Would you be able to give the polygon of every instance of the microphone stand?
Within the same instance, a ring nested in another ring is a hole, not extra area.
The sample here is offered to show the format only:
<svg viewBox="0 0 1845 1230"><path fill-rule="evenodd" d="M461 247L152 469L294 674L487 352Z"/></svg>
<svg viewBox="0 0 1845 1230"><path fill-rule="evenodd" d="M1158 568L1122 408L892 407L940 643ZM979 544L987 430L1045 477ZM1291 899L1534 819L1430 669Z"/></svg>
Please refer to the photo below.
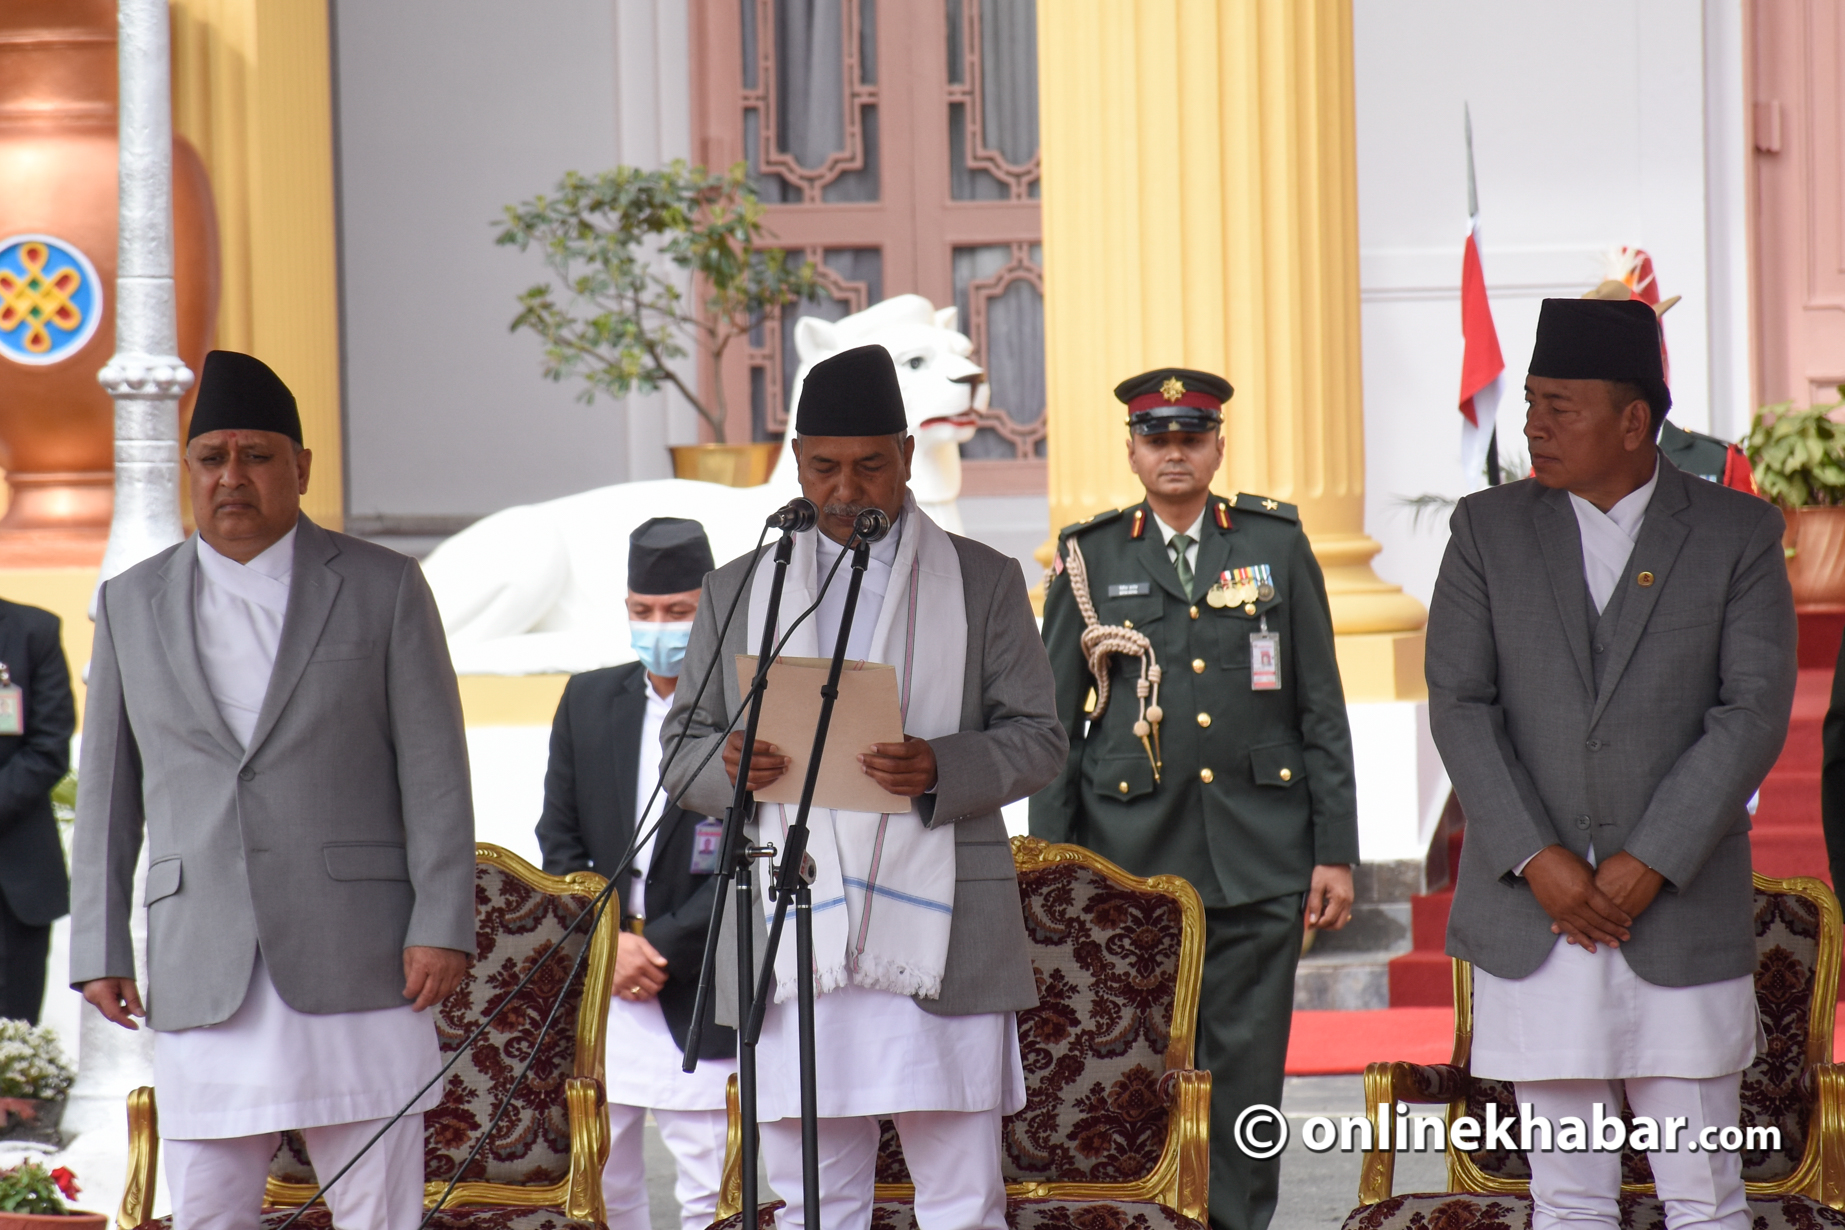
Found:
<svg viewBox="0 0 1845 1230"><path fill-rule="evenodd" d="M817 1099L811 883L815 864L806 851L809 834L808 819L862 582L868 566L871 542L888 531L888 520L863 513L847 546L852 550L851 574L831 662L795 822L786 833L773 894L777 906L767 937L762 972L743 1018L746 1026L739 1033L739 1046L756 1047L772 990L776 957L791 897L796 915L798 1037L803 1175L803 1224L806 1230L820 1230L817 1125ZM754 1230L753 1224L745 1220L745 1230Z"/></svg>
<svg viewBox="0 0 1845 1230"><path fill-rule="evenodd" d="M774 849L749 846L743 829L752 814L748 782L768 671L771 663L785 578L800 523L785 523L773 560L774 567L757 668L747 700L749 706L731 806L726 809L714 895L682 1065L686 1073L695 1070L715 974L715 962L726 892L734 884L736 903L737 984L740 1020L749 1019L754 988L752 859L772 854ZM754 1035L746 1040L739 1029L737 1057L741 1135L742 1227L757 1230L759 1137L756 1111L757 1079Z"/></svg>

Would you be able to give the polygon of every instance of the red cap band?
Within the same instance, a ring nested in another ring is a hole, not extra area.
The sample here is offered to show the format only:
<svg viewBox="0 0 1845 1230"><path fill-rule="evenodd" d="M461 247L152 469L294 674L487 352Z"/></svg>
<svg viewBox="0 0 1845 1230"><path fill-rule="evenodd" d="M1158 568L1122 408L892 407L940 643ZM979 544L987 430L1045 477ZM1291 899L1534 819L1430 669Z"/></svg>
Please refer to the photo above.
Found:
<svg viewBox="0 0 1845 1230"><path fill-rule="evenodd" d="M1187 390L1175 400L1171 400L1159 391L1143 394L1132 399L1127 405L1130 414L1149 410L1184 406L1210 410L1220 410L1222 403L1210 394L1202 391Z"/></svg>

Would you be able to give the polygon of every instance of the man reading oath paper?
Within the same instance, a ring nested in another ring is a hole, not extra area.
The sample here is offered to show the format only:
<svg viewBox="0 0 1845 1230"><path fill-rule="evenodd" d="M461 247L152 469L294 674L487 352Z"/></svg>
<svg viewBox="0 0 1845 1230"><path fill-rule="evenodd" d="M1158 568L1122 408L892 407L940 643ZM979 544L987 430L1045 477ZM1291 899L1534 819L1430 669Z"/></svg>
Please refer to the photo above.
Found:
<svg viewBox="0 0 1845 1230"><path fill-rule="evenodd" d="M1635 1115L1685 1129L1645 1144L1670 1230L1750 1228L1738 1154L1687 1147L1704 1130L1738 1124L1740 1082L1759 1045L1748 802L1784 744L1796 676L1794 612L1781 545L1783 515L1761 499L1681 473L1655 446L1669 403L1654 312L1639 301L1544 300L1526 386L1526 427L1534 476L1461 499L1431 602L1427 660L1431 729L1468 820L1446 950L1474 964L1472 1072L1516 1084L1517 1099L1549 1122L1619 1115L1624 1094ZM1533 1230L1618 1225L1621 1154L1569 1150L1539 1134L1530 1155Z"/></svg>
<svg viewBox="0 0 1845 1230"><path fill-rule="evenodd" d="M283 1130L301 1129L317 1176L328 1181L441 1067L432 1008L458 986L475 949L472 799L458 690L435 602L414 559L320 527L299 512L311 469L293 394L262 361L218 350L206 358L184 459L199 533L107 581L98 598L74 836L71 980L107 1018L132 1030L139 1015L154 1029L155 1086L176 1230L247 1230L257 1224L269 1163ZM414 1230L423 1209L423 1112L440 1102L441 1086L430 1088L327 1195L340 1230ZM129 912L147 908L147 966L137 987ZM148 861L142 902L132 900L136 863L145 840Z"/></svg>
<svg viewBox="0 0 1845 1230"><path fill-rule="evenodd" d="M1037 1002L1010 847L999 809L1052 781L1068 751L1055 711L1054 683L1016 562L942 530L920 512L907 490L912 447L893 360L883 347L868 344L815 365L799 396L794 447L804 494L821 510L818 531L798 537L775 625L782 631L810 604L863 509L879 507L891 518L892 531L874 546L847 644L847 659L886 663L896 668L905 740L864 746L836 721L824 756L853 758L885 791L914 801L908 811L882 814L814 809L810 816L817 998L820 1223L827 1230L865 1230L870 1222L880 1116L894 1119L916 1187L916 1216L924 1230L999 1230L1006 1225L1000 1118L1023 1107L1024 1090L1014 1013ZM691 737L667 776L676 800L689 809L720 816L730 804L743 735L731 734L721 761L689 777L740 704L733 659L759 646L773 574L766 550L738 617L720 646L716 630L750 566L747 555L708 575L686 658L684 678L701 679L716 656L719 681L691 713L693 688L680 687L664 728L669 738L690 718ZM780 1215L783 1230L803 1227L795 945L782 943L759 1049L759 1115L767 1179L791 1203ZM828 657L839 636L850 566L848 558L816 611L782 650L787 656ZM778 846L799 809L792 804L758 804L755 835ZM748 785L762 789L788 771L783 749L757 741ZM735 970L719 970L720 1019L735 1016ZM763 953L770 903L757 877L756 953ZM718 952L735 962L728 937Z"/></svg>

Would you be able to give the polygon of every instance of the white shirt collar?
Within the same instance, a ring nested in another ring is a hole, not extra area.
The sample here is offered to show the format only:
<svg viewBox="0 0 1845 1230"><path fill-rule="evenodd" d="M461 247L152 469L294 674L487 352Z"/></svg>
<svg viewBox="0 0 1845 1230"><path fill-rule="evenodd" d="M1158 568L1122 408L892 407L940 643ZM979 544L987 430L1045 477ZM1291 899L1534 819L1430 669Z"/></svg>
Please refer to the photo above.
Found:
<svg viewBox="0 0 1845 1230"><path fill-rule="evenodd" d="M1162 536L1162 541L1169 546L1172 538L1178 531L1166 524L1158 515L1154 514L1153 519ZM1200 539L1204 513L1202 508L1199 515L1185 532L1193 544L1198 543Z"/></svg>

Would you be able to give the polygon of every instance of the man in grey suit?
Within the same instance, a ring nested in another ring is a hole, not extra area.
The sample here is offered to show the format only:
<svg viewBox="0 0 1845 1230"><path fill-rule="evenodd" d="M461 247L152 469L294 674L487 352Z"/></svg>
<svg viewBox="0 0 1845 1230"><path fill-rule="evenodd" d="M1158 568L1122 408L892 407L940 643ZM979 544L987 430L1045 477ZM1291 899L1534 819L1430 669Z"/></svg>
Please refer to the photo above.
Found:
<svg viewBox="0 0 1845 1230"><path fill-rule="evenodd" d="M1781 546L1782 514L1758 498L1681 474L1654 444L1668 405L1655 315L1644 303L1551 299L1544 302L1525 395L1533 478L1473 494L1460 502L1430 608L1427 667L1432 731L1468 820L1446 950L1475 964L1473 1072L1516 1083L1519 1100L1559 1131L1532 1150L1533 1230L1618 1223L1619 1152L1571 1151L1560 1129L1568 1116L1592 1124L1597 1103L1618 1120L1623 1094L1638 1118L1632 1144L1648 1150L1670 1227L1749 1227L1737 1154L1689 1146L1704 1130L1737 1124L1740 1080L1757 1047L1749 819L1744 805L1769 770L1785 739L1796 674L1794 614Z"/></svg>
<svg viewBox="0 0 1845 1230"><path fill-rule="evenodd" d="M906 490L912 449L893 360L876 344L844 352L814 366L799 395L795 448L803 491L821 510L819 532L799 536L776 626L783 631L810 604L864 508L882 508L894 527L874 548L847 646L847 656L896 666L906 738L867 746L848 727L832 726L827 757L854 755L867 776L913 805L889 815L813 809L813 854L821 1210L825 1230L867 1230L881 1117L893 1117L914 1179L920 1225L997 1230L1006 1225L1000 1118L1022 1107L1024 1094L1014 1013L1038 1001L1002 807L1051 782L1064 763L1068 742L1055 714L1054 682L1016 562L983 546L943 532L921 512ZM677 803L719 817L730 806L743 735L729 735L723 755L695 778L692 772L739 708L733 656L753 652L765 621L771 564L760 566L722 645L717 627L751 569L748 555L707 576L681 678L698 681L715 658L720 681L693 710L694 686L679 687L662 735L669 743L689 720L690 736L667 775ZM784 1230L811 1224L798 1198L802 1188L792 947L782 944L759 1050L762 1153L771 1187L792 1202L780 1215ZM840 634L845 568L783 653L829 656ZM756 742L748 785L761 791L788 770L782 749ZM757 803L761 838L779 842L796 808ZM764 904L758 877L757 954L763 953Z"/></svg>
<svg viewBox="0 0 1845 1230"><path fill-rule="evenodd" d="M414 560L320 527L299 512L311 467L292 393L253 357L216 350L206 358L185 457L198 534L106 582L99 596L82 753L75 848L71 982L109 1019L131 1030L140 1016L155 1030L155 1075L176 1230L242 1230L256 1221L279 1131L301 1128L319 1176L330 1179L441 1066L430 1007L456 988L474 951L473 812L458 690L433 598ZM440 1087L427 1092L328 1195L341 1230L412 1230L422 1214L422 1113L440 1101ZM146 839L147 966L140 994L130 936L131 888Z"/></svg>

